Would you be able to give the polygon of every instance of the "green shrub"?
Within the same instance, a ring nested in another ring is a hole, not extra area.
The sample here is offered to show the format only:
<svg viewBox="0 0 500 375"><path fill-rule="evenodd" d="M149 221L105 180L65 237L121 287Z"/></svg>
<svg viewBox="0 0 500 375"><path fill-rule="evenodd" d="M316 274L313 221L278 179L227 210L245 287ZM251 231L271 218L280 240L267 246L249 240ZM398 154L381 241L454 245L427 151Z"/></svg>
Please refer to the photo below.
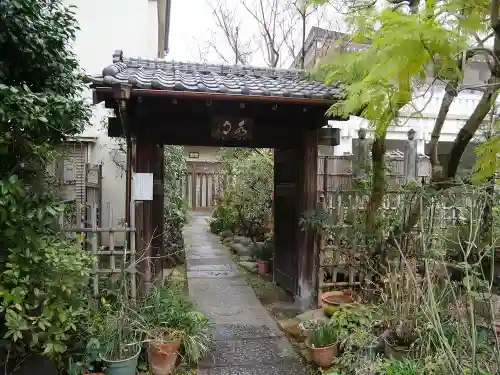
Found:
<svg viewBox="0 0 500 375"><path fill-rule="evenodd" d="M86 316L87 299L85 294L90 280L92 255L79 249L75 243L57 235L57 224L59 209L44 198L32 196L19 182L16 178L12 177L7 181L0 181L0 243L7 249L0 274L0 309L5 318L5 337L18 346L20 350L40 351L49 356L55 357L66 351L71 333L75 332L78 324Z"/></svg>
<svg viewBox="0 0 500 375"><path fill-rule="evenodd" d="M339 333L337 329L331 325L327 325L321 326L311 332L311 334L307 340L310 347L317 348L324 348L332 345L340 341Z"/></svg>
<svg viewBox="0 0 500 375"><path fill-rule="evenodd" d="M197 311L194 305L184 294L182 288L170 285L168 287L154 288L140 303L138 311L138 325L143 334L154 331L175 332L180 332L181 342L181 353L186 361L191 364L196 364L209 352L212 341L212 327L210 321L201 313Z"/></svg>
<svg viewBox="0 0 500 375"><path fill-rule="evenodd" d="M271 150L228 149L223 149L221 157L223 169L222 173L229 177L229 182L218 201L213 213L213 218L211 226L211 230L217 233L228 229L259 240L263 237L263 229L265 220L271 215L271 197L273 190L273 178L274 168Z"/></svg>

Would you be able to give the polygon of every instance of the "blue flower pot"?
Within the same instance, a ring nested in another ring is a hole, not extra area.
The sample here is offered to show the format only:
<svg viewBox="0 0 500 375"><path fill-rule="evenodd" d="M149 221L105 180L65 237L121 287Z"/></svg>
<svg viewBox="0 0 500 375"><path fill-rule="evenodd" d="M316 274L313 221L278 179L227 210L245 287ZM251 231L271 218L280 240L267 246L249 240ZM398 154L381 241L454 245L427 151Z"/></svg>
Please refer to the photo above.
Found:
<svg viewBox="0 0 500 375"><path fill-rule="evenodd" d="M140 354L141 349L139 345L136 355L129 358L121 360L108 360L103 357L103 362L105 363L106 367L105 371L105 375L136 375L137 368L138 362L138 358Z"/></svg>

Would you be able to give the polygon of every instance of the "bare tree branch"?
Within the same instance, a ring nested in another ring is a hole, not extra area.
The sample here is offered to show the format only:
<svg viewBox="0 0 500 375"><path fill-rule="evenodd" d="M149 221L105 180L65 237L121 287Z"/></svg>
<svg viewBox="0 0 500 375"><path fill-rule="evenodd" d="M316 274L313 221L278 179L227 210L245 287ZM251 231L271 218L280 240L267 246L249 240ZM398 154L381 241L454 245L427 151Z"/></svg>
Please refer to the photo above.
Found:
<svg viewBox="0 0 500 375"><path fill-rule="evenodd" d="M210 46L219 57L227 64L232 63L246 65L252 52L250 48L251 39L243 40L242 36L240 32L241 28L241 21L237 20L235 13L235 10L230 10L225 0L218 0L215 4L209 3L212 9L212 13L214 17L217 28L223 33L225 40L233 54L232 58L228 58L221 50L220 45L216 40L216 38L209 42Z"/></svg>
<svg viewBox="0 0 500 375"><path fill-rule="evenodd" d="M242 5L258 26L261 34L265 52L264 57L268 66L273 67L277 67L280 62L282 49L293 30L294 23L292 21L286 29L282 28L284 23L286 19L287 12L293 5L290 0L283 1L273 0L254 0L251 6L244 0L240 0ZM281 27L281 33L277 32Z"/></svg>

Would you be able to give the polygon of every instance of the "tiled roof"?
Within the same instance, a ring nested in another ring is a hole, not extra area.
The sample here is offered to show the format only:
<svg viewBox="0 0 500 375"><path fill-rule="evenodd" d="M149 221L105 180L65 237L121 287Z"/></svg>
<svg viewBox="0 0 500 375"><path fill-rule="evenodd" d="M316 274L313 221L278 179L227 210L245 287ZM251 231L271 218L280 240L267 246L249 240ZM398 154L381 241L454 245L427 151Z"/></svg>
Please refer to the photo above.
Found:
<svg viewBox="0 0 500 375"><path fill-rule="evenodd" d="M341 98L342 91L338 85L328 86L320 82L312 81L305 78L305 72L300 70L273 69L242 66L233 66L185 63L136 58L123 58L122 51L116 51L113 57L113 64L103 69L102 75L90 77L91 82L96 86L110 86L119 82L131 84L133 88L158 90L216 93L231 95L262 96L325 99L332 100Z"/></svg>

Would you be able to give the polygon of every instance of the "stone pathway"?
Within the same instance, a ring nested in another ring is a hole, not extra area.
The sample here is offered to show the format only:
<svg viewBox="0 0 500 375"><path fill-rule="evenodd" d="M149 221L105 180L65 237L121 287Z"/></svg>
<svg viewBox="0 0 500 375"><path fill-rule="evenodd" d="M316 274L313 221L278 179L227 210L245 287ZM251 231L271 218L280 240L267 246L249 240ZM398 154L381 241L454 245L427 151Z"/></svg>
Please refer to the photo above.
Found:
<svg viewBox="0 0 500 375"><path fill-rule="evenodd" d="M292 375L308 375L307 369L274 321L256 297L252 289L246 282L244 275L240 274L232 260L229 251L222 245L217 237L208 231L207 214L199 213L191 213L190 220L185 229L186 254L188 283L190 296L197 302L199 308L213 320L216 330L216 343L212 354L199 363L198 375L277 375L281 374Z"/></svg>

